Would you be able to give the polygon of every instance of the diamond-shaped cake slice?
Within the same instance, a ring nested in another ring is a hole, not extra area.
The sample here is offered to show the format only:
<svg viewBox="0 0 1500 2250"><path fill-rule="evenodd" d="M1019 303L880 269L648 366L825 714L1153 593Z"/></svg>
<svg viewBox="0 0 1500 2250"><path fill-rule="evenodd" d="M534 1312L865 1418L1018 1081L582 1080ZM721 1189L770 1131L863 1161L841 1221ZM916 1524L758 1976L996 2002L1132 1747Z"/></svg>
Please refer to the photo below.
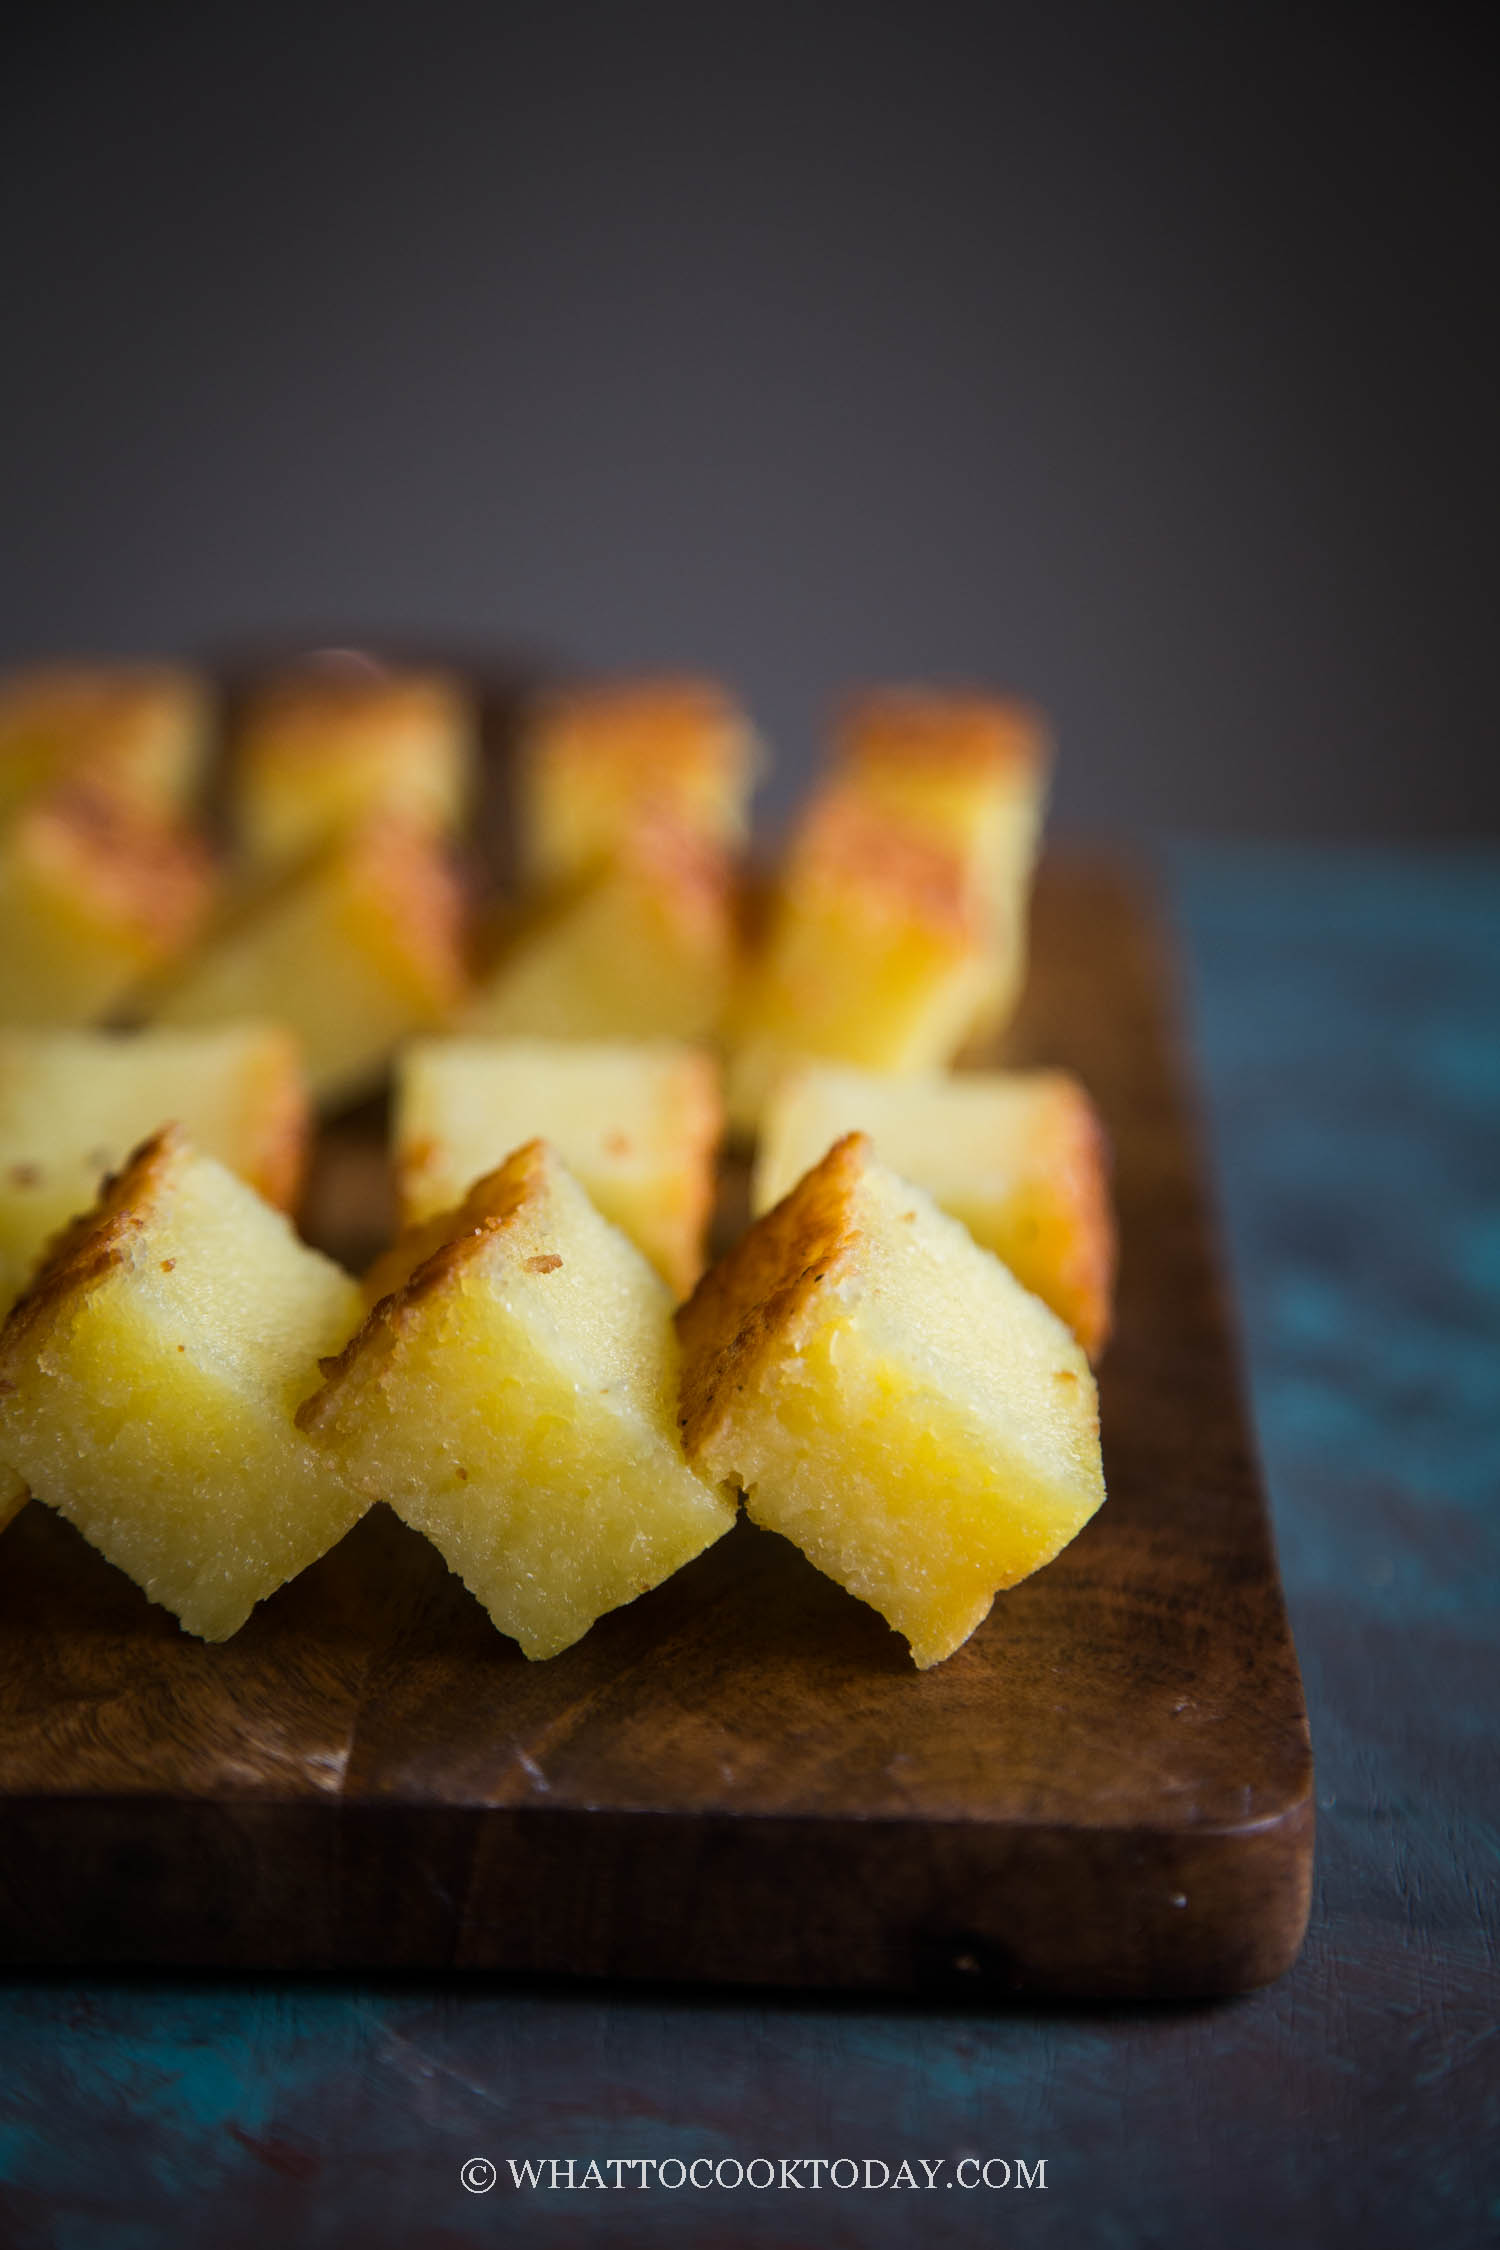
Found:
<svg viewBox="0 0 1500 2250"><path fill-rule="evenodd" d="M810 1058L843 1061L871 1070L908 1074L947 1065L969 1035L993 985L989 933L983 906L962 851L867 800L858 786L836 781L818 792L798 824L767 911L764 932L742 982L732 1015L731 1115L740 1129L752 1130L780 1071Z"/></svg>
<svg viewBox="0 0 1500 2250"><path fill-rule="evenodd" d="M1091 1359L1099 1358L1111 1321L1115 1238L1104 1131L1083 1086L1064 1071L976 1071L904 1080L827 1065L807 1065L780 1081L763 1120L752 1197L755 1212L769 1210L846 1131L868 1132L880 1161L924 1188L1072 1327Z"/></svg>
<svg viewBox="0 0 1500 2250"><path fill-rule="evenodd" d="M329 1107L370 1090L402 1037L442 1024L462 991L461 894L442 848L398 822L374 821L244 898L209 932L198 952L150 996L151 1020L164 1025L204 1025L251 1017L280 1021L297 1037L312 1094Z"/></svg>
<svg viewBox="0 0 1500 2250"><path fill-rule="evenodd" d="M136 1145L164 1124L176 1122L203 1153L214 1156L282 1209L293 1205L301 1182L309 1134L308 1105L295 1043L278 1025L246 1024L215 1030L168 1032L0 1030L0 1315L24 1286L48 1238L93 1203L106 1173L120 1168Z"/></svg>
<svg viewBox="0 0 1500 2250"><path fill-rule="evenodd" d="M543 1138L554 1146L599 1210L635 1242L680 1298L702 1271L704 1237L713 1200L715 1156L723 1125L718 1066L705 1050L672 1042L614 1043L453 1038L412 1041L397 1061L395 1153L404 1223L421 1222L459 1202L471 1184L529 1138Z"/></svg>
<svg viewBox="0 0 1500 2250"><path fill-rule="evenodd" d="M754 1520L789 1537L822 1570L887 1617L924 1669L951 1655L988 1613L994 1596L1051 1560L1104 1501L1094 1380L1083 1352L1063 1323L923 1193L874 1160L867 1137L849 1134L702 1279L677 1318L684 1348L682 1420L687 1457L711 1480L741 1485Z"/></svg>
<svg viewBox="0 0 1500 2250"><path fill-rule="evenodd" d="M0 679L0 811L6 811L57 784L86 782L147 819L170 824L192 812L198 797L209 744L209 698L204 684L192 673L166 664L70 664L29 667Z"/></svg>
<svg viewBox="0 0 1500 2250"><path fill-rule="evenodd" d="M168 1128L143 1144L89 1212L61 1236L0 1334L0 1459L191 1632L213 1641L232 1635L257 1603L332 1547L367 1504L295 1427L294 1410L317 1385L319 1358L338 1349L360 1316L358 1288L336 1266L298 1241L287 1220L234 1175Z"/></svg>
<svg viewBox="0 0 1500 2250"><path fill-rule="evenodd" d="M546 888L576 879L614 857L642 814L662 814L705 842L731 852L743 846L748 832L748 799L760 762L759 744L744 714L725 691L711 680L663 678L601 681L558 690L539 702L526 729L519 758L518 815L520 860L531 885Z"/></svg>
<svg viewBox="0 0 1500 2250"><path fill-rule="evenodd" d="M851 700L841 713L834 746L838 770L866 799L923 837L961 853L983 907L991 945L990 982L975 1030L994 1033L1010 1017L1025 980L1030 888L1052 759L1050 737L1038 712L994 694L915 687L876 689Z"/></svg>
<svg viewBox="0 0 1500 2250"><path fill-rule="evenodd" d="M207 857L193 838L139 815L107 791L70 784L27 802L0 825L0 1023L41 1026L82 1025L103 1020L122 1008L136 985L180 956L200 927L209 902L211 878Z"/></svg>
<svg viewBox="0 0 1500 2250"><path fill-rule="evenodd" d="M369 1499L381 1498L432 1541L501 1628L533 1659L554 1655L575 1642L599 1616L652 1588L719 1538L733 1522L734 1503L686 1463L676 1428L679 1357L668 1289L624 1235L605 1221L545 1143L533 1141L479 1183L443 1227L423 1231L423 1260L380 1301L299 1417L309 1436Z"/></svg>
<svg viewBox="0 0 1500 2250"><path fill-rule="evenodd" d="M285 865L376 817L389 817L420 833L444 837L459 829L474 790L475 720L458 682L438 673L391 671L357 657L296 670L264 683L243 705L233 745L231 813L239 846L257 866Z"/></svg>
<svg viewBox="0 0 1500 2250"><path fill-rule="evenodd" d="M638 821L607 864L554 894L524 919L474 993L462 1019L464 1029L497 1037L544 1037L590 1040L672 1038L692 1041L713 1035L724 1014L737 955L738 930L733 869L722 851L673 819L652 816Z"/></svg>

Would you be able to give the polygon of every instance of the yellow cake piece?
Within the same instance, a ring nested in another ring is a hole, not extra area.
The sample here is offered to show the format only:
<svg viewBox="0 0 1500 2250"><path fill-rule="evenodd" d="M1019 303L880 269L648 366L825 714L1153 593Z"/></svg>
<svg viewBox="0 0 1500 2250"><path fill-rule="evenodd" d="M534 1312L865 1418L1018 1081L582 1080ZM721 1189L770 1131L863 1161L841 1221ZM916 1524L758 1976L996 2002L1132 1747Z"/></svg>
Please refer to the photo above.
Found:
<svg viewBox="0 0 1500 2250"><path fill-rule="evenodd" d="M250 863L267 868L286 865L380 815L428 836L447 837L459 831L474 791L477 750L475 715L458 682L440 673L387 671L366 660L296 670L265 683L246 699L235 727L231 771L231 817L239 846Z"/></svg>
<svg viewBox="0 0 1500 2250"><path fill-rule="evenodd" d="M995 1032L1012 1013L1025 979L1030 890L1052 761L1051 741L1041 716L1026 705L989 694L921 688L885 688L852 699L841 712L834 747L837 771L871 803L917 834L961 854L982 906L990 936L992 976L975 1030Z"/></svg>
<svg viewBox="0 0 1500 2250"><path fill-rule="evenodd" d="M397 1060L394 1144L403 1225L425 1222L461 1201L470 1186L525 1140L541 1137L552 1144L600 1212L626 1233L680 1298L702 1271L704 1240L714 1196L716 1154L723 1127L718 1065L706 1051L669 1042L611 1043L451 1038L413 1041Z"/></svg>
<svg viewBox="0 0 1500 2250"><path fill-rule="evenodd" d="M139 983L181 954L202 925L212 892L208 857L193 839L140 818L107 792L71 785L32 799L0 824L0 1025L77 1026L103 1020L119 1010Z"/></svg>
<svg viewBox="0 0 1500 2250"><path fill-rule="evenodd" d="M117 798L141 817L170 825L191 813L199 796L209 744L209 698L203 682L192 673L169 665L99 663L34 666L0 677L0 817L56 785L82 781Z"/></svg>
<svg viewBox="0 0 1500 2250"><path fill-rule="evenodd" d="M287 1219L171 1127L144 1143L90 1211L61 1236L0 1334L0 1459L188 1630L210 1641L226 1638L242 1625L254 1605L325 1552L363 1512L365 1502L297 1431L294 1409L317 1386L319 1357L339 1349L360 1315L359 1290L335 1265L298 1241Z"/></svg>
<svg viewBox="0 0 1500 2250"><path fill-rule="evenodd" d="M993 1597L1051 1560L1104 1501L1094 1380L1083 1352L1063 1323L923 1193L875 1160L866 1136L849 1134L706 1275L677 1318L683 1344L682 1421L686 1455L710 1480L741 1485L752 1517L795 1542L816 1566L884 1614L924 1669L951 1655L989 1612Z"/></svg>
<svg viewBox="0 0 1500 2250"><path fill-rule="evenodd" d="M640 819L608 864L547 899L512 930L491 970L480 981L462 1017L460 1029L489 1036L588 1040L703 1039L715 1033L725 1013L738 953L737 905L732 867L721 851L665 817Z"/></svg>
<svg viewBox="0 0 1500 2250"><path fill-rule="evenodd" d="M614 857L644 814L659 814L710 845L733 853L748 836L748 802L761 762L760 746L746 716L722 688L711 682L686 677L599 682L555 692L538 703L523 736L518 763L517 808L519 858L524 879L541 890L575 880Z"/></svg>
<svg viewBox="0 0 1500 2250"><path fill-rule="evenodd" d="M829 1065L806 1065L779 1082L763 1119L751 1200L757 1215L777 1203L836 1140L853 1129L867 1132L882 1163L919 1185L1069 1324L1092 1360L1098 1358L1110 1330L1115 1252L1107 1141L1093 1105L1078 1081L1062 1071L976 1071L917 1079L893 1079Z"/></svg>
<svg viewBox="0 0 1500 2250"><path fill-rule="evenodd" d="M797 827L731 1016L730 1114L738 1128L752 1130L775 1080L786 1068L810 1059L842 1061L871 1070L905 1074L932 1070L949 1062L968 1036L993 984L988 929L962 854L870 804L856 786L834 782L820 790Z"/></svg>
<svg viewBox="0 0 1500 2250"><path fill-rule="evenodd" d="M599 1616L655 1586L721 1536L733 1522L734 1504L687 1466L677 1435L678 1356L668 1289L626 1237L604 1220L547 1145L533 1141L479 1183L449 1219L444 1239L393 1293L381 1299L298 1419L309 1435L369 1499L381 1498L432 1541L501 1628L533 1659L555 1655L576 1641Z"/></svg>
<svg viewBox="0 0 1500 2250"><path fill-rule="evenodd" d="M151 1020L169 1026L216 1024L249 1017L279 1021L296 1036L311 1090L319 1103L332 1106L371 1089L402 1038L442 1024L462 993L461 902L456 879L441 848L398 823L376 822L364 827L241 900L177 974L151 993Z"/></svg>
<svg viewBox="0 0 1500 2250"><path fill-rule="evenodd" d="M203 1031L139 1032L0 1030L0 1315L21 1291L49 1237L93 1204L106 1173L119 1169L139 1142L168 1122L180 1124L198 1149L224 1163L275 1205L290 1209L300 1188L309 1139L308 1105L295 1043L280 1026L248 1024Z"/></svg>

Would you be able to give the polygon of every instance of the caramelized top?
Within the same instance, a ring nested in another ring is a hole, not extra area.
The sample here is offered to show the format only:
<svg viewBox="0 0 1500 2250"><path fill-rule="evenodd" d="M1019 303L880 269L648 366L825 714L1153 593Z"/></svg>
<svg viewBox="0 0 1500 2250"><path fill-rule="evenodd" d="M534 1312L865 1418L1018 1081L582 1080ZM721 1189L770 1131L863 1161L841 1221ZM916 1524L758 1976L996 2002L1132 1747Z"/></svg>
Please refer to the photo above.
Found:
<svg viewBox="0 0 1500 2250"><path fill-rule="evenodd" d="M173 666L145 664L98 665L70 663L25 668L0 678L0 743L23 730L84 741L196 708L202 688L193 674Z"/></svg>
<svg viewBox="0 0 1500 2250"><path fill-rule="evenodd" d="M456 1004L465 983L465 895L454 865L440 845L401 820L376 817L332 847L329 864L341 864L348 883L401 935L402 959L418 973L431 1004L441 1012Z"/></svg>
<svg viewBox="0 0 1500 2250"><path fill-rule="evenodd" d="M321 1363L325 1387L304 1403L296 1419L309 1430L335 1410L341 1384L365 1357L385 1358L414 1309L427 1298L446 1288L546 1195L557 1159L547 1143L535 1138L514 1151L503 1164L474 1183L461 1204L406 1231L372 1269L365 1282L365 1298L374 1302L365 1320L338 1356Z"/></svg>
<svg viewBox="0 0 1500 2250"><path fill-rule="evenodd" d="M687 677L658 677L584 684L554 691L536 704L527 737L533 755L585 767L623 767L643 777L689 765L735 766L748 750L748 730L741 709L723 688L710 680Z"/></svg>
<svg viewBox="0 0 1500 2250"><path fill-rule="evenodd" d="M1018 778L1043 771L1050 758L1050 740L1043 714L1025 704L978 691L891 687L867 691L847 700L836 718L835 756L846 765L888 764L954 771L1013 770Z"/></svg>
<svg viewBox="0 0 1500 2250"><path fill-rule="evenodd" d="M36 1332L45 1331L72 1299L86 1293L124 1260L127 1246L154 1220L176 1174L192 1153L181 1128L168 1124L141 1142L118 1173L105 1177L95 1206L72 1221L53 1239L27 1289L15 1303L0 1335L0 1386L12 1355L24 1356Z"/></svg>
<svg viewBox="0 0 1500 2250"><path fill-rule="evenodd" d="M802 1317L831 1272L848 1264L859 1240L853 1200L872 1151L868 1136L857 1132L844 1135L781 1201L755 1223L726 1257L710 1268L676 1316L683 1352L680 1422L687 1456L693 1460L731 1412L736 1395L757 1380L761 1365L797 1333Z"/></svg>
<svg viewBox="0 0 1500 2250"><path fill-rule="evenodd" d="M823 785L806 808L789 846L783 878L783 894L815 900L819 893L834 892L860 896L873 905L883 905L893 917L966 938L977 935L978 911L967 864L959 850L918 830L863 797L856 785L837 780Z"/></svg>
<svg viewBox="0 0 1500 2250"><path fill-rule="evenodd" d="M247 700L238 729L240 755L248 757L341 755L365 741L375 742L393 734L407 739L447 739L467 724L467 700L458 682L442 672L388 671L373 662L353 660L302 667L261 684Z"/></svg>
<svg viewBox="0 0 1500 2250"><path fill-rule="evenodd" d="M119 926L160 957L170 957L192 938L207 912L212 884L212 862L204 846L189 833L139 816L109 792L80 783L62 786L22 810L11 833L12 847L77 901L82 911Z"/></svg>
<svg viewBox="0 0 1500 2250"><path fill-rule="evenodd" d="M663 808L639 810L622 840L614 865L671 906L678 917L698 923L717 940L721 938L724 922L736 905L737 884L733 863L728 851Z"/></svg>

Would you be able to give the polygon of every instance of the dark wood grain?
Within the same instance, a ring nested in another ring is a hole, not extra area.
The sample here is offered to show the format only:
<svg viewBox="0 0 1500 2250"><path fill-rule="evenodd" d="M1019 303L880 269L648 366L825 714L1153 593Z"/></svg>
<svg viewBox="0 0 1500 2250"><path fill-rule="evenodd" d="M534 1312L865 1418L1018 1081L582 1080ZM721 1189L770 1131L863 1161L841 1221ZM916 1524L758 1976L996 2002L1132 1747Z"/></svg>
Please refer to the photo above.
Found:
<svg viewBox="0 0 1500 2250"><path fill-rule="evenodd" d="M919 1676L893 1634L777 1538L747 1525L550 1664L527 1665L422 1541L381 1509L219 1649L194 1643L42 1507L26 1509L0 1550L0 1957L12 1963L444 1966L817 1985L1125 1996L1231 1992L1273 1978L1293 1959L1307 1918L1312 1848L1311 1765L1303 1701L1217 1278L1193 1122L1179 1072L1165 968L1136 890L1106 865L1051 868L1038 893L1034 973L1011 1057L1069 1064L1095 1091L1115 1144L1123 1256L1118 1328L1100 1383L1108 1504L1057 1562L1006 1596L957 1657ZM355 1122L326 1153L315 1235L352 1242L374 1226L381 1172Z"/></svg>

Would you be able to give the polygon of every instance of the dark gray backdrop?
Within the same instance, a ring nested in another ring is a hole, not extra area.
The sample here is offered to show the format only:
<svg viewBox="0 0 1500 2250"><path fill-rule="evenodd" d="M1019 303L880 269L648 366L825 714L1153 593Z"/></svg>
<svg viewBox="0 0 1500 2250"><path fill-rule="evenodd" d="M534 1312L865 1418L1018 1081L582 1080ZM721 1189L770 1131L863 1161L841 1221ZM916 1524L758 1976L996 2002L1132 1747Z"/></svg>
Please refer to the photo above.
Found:
<svg viewBox="0 0 1500 2250"><path fill-rule="evenodd" d="M1496 530L1494 88L1454 14L1104 7L506 5L222 8L202 5L39 9L5 58L0 124L4 211L0 658L56 647L207 647L262 635L396 631L617 665L693 663L737 680L778 743L789 787L831 689L852 676L935 673L1000 678L1050 704L1065 748L1059 811L1071 827L1460 835L1500 826L1492 658Z"/></svg>

